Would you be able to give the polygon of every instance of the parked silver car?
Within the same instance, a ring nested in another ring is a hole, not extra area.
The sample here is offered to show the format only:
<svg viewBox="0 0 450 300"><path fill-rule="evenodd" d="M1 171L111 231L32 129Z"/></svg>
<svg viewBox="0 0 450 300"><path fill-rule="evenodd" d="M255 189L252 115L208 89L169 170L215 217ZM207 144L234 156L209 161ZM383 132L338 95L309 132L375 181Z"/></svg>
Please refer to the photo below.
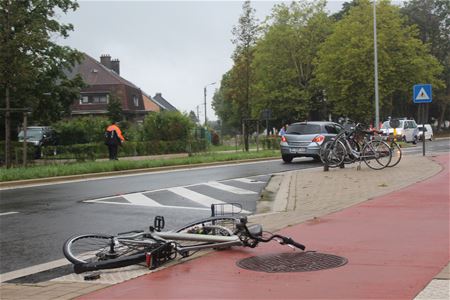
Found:
<svg viewBox="0 0 450 300"><path fill-rule="evenodd" d="M316 121L311 121L309 122L300 122L289 125L287 129L286 134L281 137L280 148L283 161L289 163L296 157L312 157L315 161L320 161L319 153L321 145L325 142L331 139L344 129L342 126L334 122Z"/></svg>

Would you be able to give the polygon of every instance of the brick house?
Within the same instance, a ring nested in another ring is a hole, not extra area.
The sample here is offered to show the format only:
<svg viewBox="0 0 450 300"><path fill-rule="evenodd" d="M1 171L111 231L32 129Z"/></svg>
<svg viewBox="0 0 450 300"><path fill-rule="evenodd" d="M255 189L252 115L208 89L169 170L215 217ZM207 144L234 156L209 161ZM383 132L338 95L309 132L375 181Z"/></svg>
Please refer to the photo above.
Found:
<svg viewBox="0 0 450 300"><path fill-rule="evenodd" d="M72 69L68 75L69 79L79 73L87 86L81 90L80 99L75 100L71 107L71 112L72 116L88 115L106 115L109 101L113 95L120 100L125 118L130 121L142 121L148 112L158 112L165 109L167 105L160 105L138 87L129 81L120 76L120 61L116 59L111 60L111 56L107 55L102 55L99 62L85 53L84 59ZM169 104L175 110L177 109Z"/></svg>

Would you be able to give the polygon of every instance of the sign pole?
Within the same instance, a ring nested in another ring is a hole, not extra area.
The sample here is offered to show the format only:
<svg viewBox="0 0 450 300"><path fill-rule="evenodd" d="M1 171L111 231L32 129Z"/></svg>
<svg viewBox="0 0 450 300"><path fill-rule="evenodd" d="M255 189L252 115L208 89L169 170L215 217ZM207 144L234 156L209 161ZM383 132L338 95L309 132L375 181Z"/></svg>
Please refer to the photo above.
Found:
<svg viewBox="0 0 450 300"><path fill-rule="evenodd" d="M423 152L423 156L425 156L425 139L426 141L425 134L425 123L426 109L427 103L424 103L420 106L422 106L422 134Z"/></svg>
<svg viewBox="0 0 450 300"><path fill-rule="evenodd" d="M417 84L413 86L413 102L417 104L419 104L419 117L421 118L422 128L423 155L424 157L425 155L425 130L426 108L428 108L427 104L432 102L432 85L430 84Z"/></svg>

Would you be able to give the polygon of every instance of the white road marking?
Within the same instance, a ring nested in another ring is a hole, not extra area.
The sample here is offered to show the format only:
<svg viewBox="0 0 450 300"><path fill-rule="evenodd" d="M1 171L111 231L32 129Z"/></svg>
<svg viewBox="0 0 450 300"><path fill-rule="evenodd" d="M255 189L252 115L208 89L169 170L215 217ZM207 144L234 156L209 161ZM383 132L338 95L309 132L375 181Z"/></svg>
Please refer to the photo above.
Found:
<svg viewBox="0 0 450 300"><path fill-rule="evenodd" d="M0 282L3 282L11 280L25 276L37 273L55 268L70 264L68 260L66 259L60 259L54 261L29 267L22 269L13 271L6 273L0 274Z"/></svg>
<svg viewBox="0 0 450 300"><path fill-rule="evenodd" d="M224 204L225 202L219 200L202 194L196 192L185 188L183 187L176 187L172 188L168 188L167 190L188 199L201 205L209 207L213 204Z"/></svg>
<svg viewBox="0 0 450 300"><path fill-rule="evenodd" d="M172 192L190 200L204 206L211 207L212 204L224 204L222 213L231 213L237 210L243 213L251 213L248 211L240 208L229 203L224 202L214 198L207 196L185 188L181 187L176 187L167 189Z"/></svg>
<svg viewBox="0 0 450 300"><path fill-rule="evenodd" d="M177 206L163 205L152 206L150 205L142 205L144 206L155 207L164 208L181 209L204 210L210 210L210 208L196 207ZM135 206L140 204L127 203L121 202L115 202L99 200L90 200L88 201L83 201L85 202L96 203L105 204L124 205Z"/></svg>
<svg viewBox="0 0 450 300"><path fill-rule="evenodd" d="M261 181L249 178L234 178L236 179L226 180L228 181L232 181L230 180L242 182L248 184L257 184L266 183L263 181Z"/></svg>
<svg viewBox="0 0 450 300"><path fill-rule="evenodd" d="M13 214L17 214L19 212L6 212L4 213L0 213L0 216L9 215Z"/></svg>
<svg viewBox="0 0 450 300"><path fill-rule="evenodd" d="M154 206L152 207L159 206L163 206L161 204L146 196L141 193L134 193L130 194L126 194L121 196L131 203L136 205L147 206Z"/></svg>
<svg viewBox="0 0 450 300"><path fill-rule="evenodd" d="M211 181L203 184L205 185L228 192L236 194L243 194L241 195L250 194L257 194L257 193L252 191L243 189L228 185L223 184L216 181Z"/></svg>

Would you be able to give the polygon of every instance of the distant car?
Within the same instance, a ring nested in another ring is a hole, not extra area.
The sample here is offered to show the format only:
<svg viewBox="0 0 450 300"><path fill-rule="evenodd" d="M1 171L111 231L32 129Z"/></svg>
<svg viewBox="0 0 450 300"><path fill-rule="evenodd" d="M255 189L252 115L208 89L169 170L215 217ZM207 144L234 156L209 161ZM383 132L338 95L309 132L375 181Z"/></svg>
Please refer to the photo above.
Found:
<svg viewBox="0 0 450 300"><path fill-rule="evenodd" d="M35 158L41 158L41 147L49 145L56 145L56 138L55 133L53 129L49 127L37 126L27 127L27 135L26 139L28 143L36 147ZM23 143L24 137L24 132L23 130L18 133L18 141Z"/></svg>
<svg viewBox="0 0 450 300"><path fill-rule="evenodd" d="M287 129L285 134L281 138L280 147L282 159L284 162L289 163L296 157L311 157L318 162L320 159L319 153L321 145L325 142L334 138L337 134L343 130L342 126L334 122L316 121L312 121L308 122L301 122L290 124Z"/></svg>
<svg viewBox="0 0 450 300"><path fill-rule="evenodd" d="M425 124L425 139L432 141L433 137L433 130L430 124ZM422 124L418 124L418 131L419 129L418 136L419 140L423 139L422 138L423 131L422 130L423 125Z"/></svg>
<svg viewBox="0 0 450 300"><path fill-rule="evenodd" d="M401 139L402 141L407 142L417 143L418 135L418 127L415 120L397 119L399 125L395 128L397 137ZM392 121L385 121L382 125L381 130L384 135L394 135L394 129L390 125Z"/></svg>

